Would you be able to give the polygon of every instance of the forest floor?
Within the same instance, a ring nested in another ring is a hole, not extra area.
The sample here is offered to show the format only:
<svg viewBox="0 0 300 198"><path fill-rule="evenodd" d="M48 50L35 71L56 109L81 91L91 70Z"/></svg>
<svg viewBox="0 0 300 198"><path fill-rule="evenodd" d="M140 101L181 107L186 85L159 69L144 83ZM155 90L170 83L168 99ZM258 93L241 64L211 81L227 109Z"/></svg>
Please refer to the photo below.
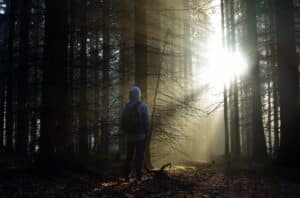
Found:
<svg viewBox="0 0 300 198"><path fill-rule="evenodd" d="M285 173L281 174L277 174L274 170L262 168L258 171L253 169L245 168L226 169L223 164L210 163L190 162L183 165L175 165L163 172L150 173L146 174L141 182L132 181L126 182L120 178L112 175L109 171L102 174L94 175L90 173L69 173L59 176L37 176L27 171L17 170L12 171L0 169L0 197L165 197L201 197L205 198L212 197L240 197L244 198L251 197L300 197L300 182L294 178L284 177Z"/></svg>

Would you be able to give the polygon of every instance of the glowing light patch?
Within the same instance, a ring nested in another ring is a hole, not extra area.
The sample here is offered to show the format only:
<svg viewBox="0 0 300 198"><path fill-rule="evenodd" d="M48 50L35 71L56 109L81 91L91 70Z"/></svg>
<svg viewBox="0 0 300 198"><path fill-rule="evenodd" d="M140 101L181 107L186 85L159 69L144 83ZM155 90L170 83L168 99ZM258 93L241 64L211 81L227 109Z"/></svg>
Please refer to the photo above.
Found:
<svg viewBox="0 0 300 198"><path fill-rule="evenodd" d="M235 76L240 76L244 74L246 72L247 68L247 64L244 57L239 53L235 53L231 54L221 50L218 51L212 50L209 55L208 58L208 67L206 72L204 75L204 80L205 82L210 84L212 87L219 88L224 86L224 84L228 84Z"/></svg>

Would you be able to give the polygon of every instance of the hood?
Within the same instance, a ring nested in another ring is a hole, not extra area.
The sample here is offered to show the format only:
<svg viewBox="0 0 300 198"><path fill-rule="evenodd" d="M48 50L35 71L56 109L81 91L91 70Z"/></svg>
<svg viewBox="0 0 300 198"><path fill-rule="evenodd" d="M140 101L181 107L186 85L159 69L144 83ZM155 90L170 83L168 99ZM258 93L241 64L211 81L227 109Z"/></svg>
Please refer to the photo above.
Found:
<svg viewBox="0 0 300 198"><path fill-rule="evenodd" d="M140 88L136 86L132 86L129 91L129 103L133 103L141 100L141 92Z"/></svg>

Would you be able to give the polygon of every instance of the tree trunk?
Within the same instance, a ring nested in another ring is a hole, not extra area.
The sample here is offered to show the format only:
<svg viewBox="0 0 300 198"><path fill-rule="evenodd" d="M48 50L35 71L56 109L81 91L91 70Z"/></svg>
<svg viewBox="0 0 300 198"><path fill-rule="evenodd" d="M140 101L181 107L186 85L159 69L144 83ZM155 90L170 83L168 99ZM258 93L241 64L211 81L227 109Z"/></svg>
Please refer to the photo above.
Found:
<svg viewBox="0 0 300 198"><path fill-rule="evenodd" d="M9 19L9 23L8 44L8 72L7 85L7 89L6 102L7 108L6 110L7 114L5 119L6 121L5 126L6 124L6 151L8 152L12 152L13 150L13 136L14 114L13 105L14 95L13 91L14 85L14 60L13 62L14 54L14 50L15 28L15 17L16 1L11 1Z"/></svg>
<svg viewBox="0 0 300 198"><path fill-rule="evenodd" d="M135 44L135 84L141 89L142 95L142 100L147 101L147 31L146 10L147 0L135 0L134 8L135 18L134 22L135 26L134 38ZM151 134L150 136L147 143L145 153L145 162L148 167L151 168L152 166L150 151Z"/></svg>
<svg viewBox="0 0 300 198"><path fill-rule="evenodd" d="M284 164L288 166L298 166L300 161L299 159L300 149L299 151L300 138L298 122L299 122L298 85L299 80L298 77L298 64L296 50L295 30L293 0L275 0L276 23L277 53L278 58L279 94L279 100L281 124L281 130L280 149L278 155L278 159Z"/></svg>
<svg viewBox="0 0 300 198"><path fill-rule="evenodd" d="M184 97L186 104L189 102L189 98L186 96L190 95L189 92L189 81L190 76L189 76L191 69L191 54L190 47L191 49L190 35L191 31L190 24L189 25L190 21L189 12L187 12L184 17L184 35L183 58L184 63L183 66L183 92L185 96ZM184 1L184 5L185 9L189 9L188 1Z"/></svg>
<svg viewBox="0 0 300 198"><path fill-rule="evenodd" d="M228 115L228 102L227 97L228 99L227 92L227 88L225 84L224 87L223 91L224 109L224 122L225 142L225 150L224 155L225 153L225 159L228 160L229 158L229 140ZM222 45L224 49L225 47L225 9L224 0L221 0L221 21L222 39Z"/></svg>
<svg viewBox="0 0 300 198"><path fill-rule="evenodd" d="M100 88L99 86L101 83L100 79L101 65L99 54L100 50L99 49L99 39L100 35L98 29L97 32L95 35L96 48L95 51L92 56L93 56L94 64L94 78L96 85L94 91L94 127L94 145L93 149L95 153L96 152L98 151L99 144L100 120L101 120L100 115L101 115L100 110L100 99L101 101L100 94Z"/></svg>
<svg viewBox="0 0 300 198"><path fill-rule="evenodd" d="M1 79L0 82L0 152L2 152L4 148L4 114L5 108L4 110L5 93L5 82L4 84L5 80L3 79Z"/></svg>
<svg viewBox="0 0 300 198"><path fill-rule="evenodd" d="M257 32L256 9L256 2L251 0L246 0L247 16L246 21L247 25L248 39L248 46L247 51L248 61L252 83L252 123L253 131L252 129L253 137L253 159L257 161L264 161L267 156L266 148L266 144L263 127L262 118L261 103L260 70L258 61L257 42Z"/></svg>
<svg viewBox="0 0 300 198"><path fill-rule="evenodd" d="M272 117L271 112L272 114L271 101L271 96L272 98L271 91L271 79L268 79L270 80L266 83L268 84L267 87L267 92L268 96L267 94L268 100L268 111L267 109L268 113L267 125L268 133L268 146L269 154L272 155L272 150L273 152L272 146L273 148L272 141L272 126L271 121L272 123Z"/></svg>
<svg viewBox="0 0 300 198"><path fill-rule="evenodd" d="M129 49L130 31L128 27L130 23L129 12L130 14L129 8L129 4L128 0L123 0L122 3L121 8L122 10L120 14L121 37L120 46L120 59L119 72L120 70L119 77L119 83L120 105L120 115L126 103L128 98L129 82L128 78L130 69L129 67L130 61L129 55L130 57ZM126 135L122 132L121 131L119 138L119 151L121 156L125 155L126 153Z"/></svg>
<svg viewBox="0 0 300 198"><path fill-rule="evenodd" d="M69 18L68 30L69 38L69 43L68 72L68 91L69 89L68 95L69 115L67 119L67 123L66 123L69 128L67 131L70 133L67 135L69 139L69 144L67 148L68 152L73 153L74 153L75 149L75 137L74 133L72 133L74 129L73 125L74 113L75 108L73 107L74 89L74 76L75 56L75 42L76 44L75 35L75 28L76 8L78 7L78 3L77 3L72 0L68 0L68 7L70 15Z"/></svg>
<svg viewBox="0 0 300 198"><path fill-rule="evenodd" d="M87 38L87 1L85 0L81 0L80 25L81 23L80 36L80 42L81 46L80 51L80 83L79 116L79 153L81 158L84 159L88 154L88 128L87 124L88 114L87 87L87 46L86 42Z"/></svg>
<svg viewBox="0 0 300 198"><path fill-rule="evenodd" d="M230 98L229 104L230 104L229 108L230 112L230 132L231 145L230 143L231 151L231 155L232 159L238 160L240 157L240 131L239 110L239 105L238 84L238 77L235 75L233 79L231 79L231 82L229 88L229 100ZM235 47L236 43L235 34L235 30L234 9L234 1L232 0L226 0L228 1L224 1L225 5L226 22L227 30L227 50L231 53L235 53Z"/></svg>
<svg viewBox="0 0 300 198"><path fill-rule="evenodd" d="M38 162L41 162L44 167L54 168L53 165L52 159L58 158L65 161L68 156L65 152L70 140L66 135L69 128L66 121L69 109L68 108L68 71L67 73L68 63L67 59L68 55L68 49L67 44L68 38L67 29L68 25L67 20L68 15L67 10L67 0L46 0L45 25L45 63L43 69L42 100L41 123L40 148L40 153Z"/></svg>
<svg viewBox="0 0 300 198"><path fill-rule="evenodd" d="M147 38L146 17L146 8L147 0L135 0L135 9L134 7L135 15L135 37L134 35L135 43L135 84L141 89L142 95L142 100L147 101L147 69Z"/></svg>
<svg viewBox="0 0 300 198"><path fill-rule="evenodd" d="M20 56L19 59L17 85L17 102L16 137L16 152L21 156L27 155L28 149L29 123L28 100L28 73L29 67L28 63L29 39L29 21L30 1L21 1L20 8L21 6L20 25L20 35L19 52Z"/></svg>
<svg viewBox="0 0 300 198"><path fill-rule="evenodd" d="M278 100L278 81L277 72L277 68L275 65L275 61L273 65L272 71L273 87L273 98L274 104L273 102L274 116L274 152L277 156L278 153L279 147L279 112L278 107L279 109Z"/></svg>
<svg viewBox="0 0 300 198"><path fill-rule="evenodd" d="M268 0L267 3L267 7L269 11L268 14L269 19L271 26L271 31L273 32L271 36L271 42L270 40L271 45L270 48L271 60L270 65L271 63L271 81L273 84L271 92L272 92L273 106L272 110L273 110L273 125L274 130L273 135L274 133L273 150L273 154L276 155L278 154L279 146L279 115L278 94L278 68L276 62L277 62L276 57L276 27L275 16L274 1L270 0Z"/></svg>
<svg viewBox="0 0 300 198"><path fill-rule="evenodd" d="M101 102L102 108L101 129L101 141L100 139L101 152L104 154L108 154L109 148L109 111L110 111L109 107L110 85L110 77L109 73L110 67L110 58L111 54L110 43L110 8L111 8L109 0L104 0L103 15L104 13L103 20L103 54L102 75L102 97Z"/></svg>

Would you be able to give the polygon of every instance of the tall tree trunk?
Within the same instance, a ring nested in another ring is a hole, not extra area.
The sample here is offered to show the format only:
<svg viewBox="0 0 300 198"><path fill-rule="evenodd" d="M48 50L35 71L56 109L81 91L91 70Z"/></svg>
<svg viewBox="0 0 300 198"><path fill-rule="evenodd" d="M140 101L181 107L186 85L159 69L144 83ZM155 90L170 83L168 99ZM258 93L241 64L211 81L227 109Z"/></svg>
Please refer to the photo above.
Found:
<svg viewBox="0 0 300 198"><path fill-rule="evenodd" d="M135 0L134 5L135 21L134 19L135 29L134 35L135 47L135 84L141 89L142 95L142 100L147 101L147 31L146 10L147 0ZM151 168L152 166L150 151L151 134L150 137L148 141L146 146L145 157L145 162L148 167Z"/></svg>
<svg viewBox="0 0 300 198"><path fill-rule="evenodd" d="M183 92L185 95L184 100L185 98L186 105L189 101L189 98L186 96L190 95L189 92L189 80L190 76L189 76L191 68L191 54L190 47L191 49L190 34L191 33L190 26L190 21L189 12L186 12L184 20L184 38L183 61L184 61L183 68L183 86L184 90ZM189 6L188 1L184 1L184 7L185 9L189 9Z"/></svg>
<svg viewBox="0 0 300 198"><path fill-rule="evenodd" d="M261 103L260 70L258 61L257 40L257 32L256 9L256 2L251 0L246 0L247 16L246 20L247 26L248 38L247 49L248 63L250 68L250 72L252 84L252 122L253 144L253 159L257 161L264 161L267 156L266 148L266 144L263 127L262 118L262 113L261 109L262 105Z"/></svg>
<svg viewBox="0 0 300 198"><path fill-rule="evenodd" d="M234 104L233 105L234 110L233 116L234 116L233 120L234 134L234 150L232 154L234 158L239 159L240 157L241 150L240 139L240 126L239 109L239 100L238 87L238 83L237 76L234 77L233 86L233 100Z"/></svg>
<svg viewBox="0 0 300 198"><path fill-rule="evenodd" d="M231 151L231 157L236 160L240 158L240 143L239 112L239 106L238 85L238 77L235 75L230 84L229 89L229 100L230 107L229 105L230 115L230 132L231 145L230 143ZM224 1L225 5L226 22L227 30L227 50L231 53L235 53L235 47L236 43L235 34L235 30L234 9L234 1L232 0L226 0L228 1Z"/></svg>
<svg viewBox="0 0 300 198"><path fill-rule="evenodd" d="M30 130L30 140L29 151L31 154L35 153L38 145L38 141L39 127L38 120L40 117L40 103L39 99L40 95L40 83L39 76L40 66L38 62L38 61L34 64L33 69L33 80L32 93L31 91L32 97L32 104L33 102L32 109L31 117ZM32 37L33 35L33 45L35 46L39 46L40 40L39 35L42 33L39 31L34 31ZM36 48L33 53L34 57L39 57L40 55L40 49ZM36 24L39 25L43 22L43 18L41 17L37 17L35 21ZM38 8L42 7L41 6L41 2L39 1L34 5Z"/></svg>
<svg viewBox="0 0 300 198"><path fill-rule="evenodd" d="M20 41L19 46L20 44L19 51L20 56L19 59L17 85L17 103L16 136L16 152L21 156L25 156L28 152L28 148L29 124L28 100L28 73L29 67L28 63L29 39L29 20L30 2L26 0L27 1L21 1L20 8L21 6L20 23Z"/></svg>
<svg viewBox="0 0 300 198"><path fill-rule="evenodd" d="M298 66L296 50L295 30L293 0L276 0L275 3L276 23L277 53L278 58L279 92L279 100L281 124L281 130L280 149L278 154L278 158L283 164L291 166L298 166L300 161L298 157L300 153L299 147L300 141L299 124L298 126L299 119L298 82L299 84L298 73Z"/></svg>
<svg viewBox="0 0 300 198"><path fill-rule="evenodd" d="M4 114L5 108L4 110L5 93L5 81L6 80L2 79L0 81L0 152L2 152L4 148Z"/></svg>
<svg viewBox="0 0 300 198"><path fill-rule="evenodd" d="M126 78L126 75L129 75L129 67L128 69L129 60L128 58L129 54L127 53L129 49L129 45L128 40L130 39L128 26L130 23L129 13L130 13L128 4L129 4L128 0L123 0L122 3L121 7L120 20L121 35L120 42L120 62L119 69L120 73L119 75L120 83L120 87L119 87L121 102L121 106L125 105L128 95L128 91L129 83Z"/></svg>
<svg viewBox="0 0 300 198"><path fill-rule="evenodd" d="M94 124L95 122L94 132L93 137L94 135L94 149L93 147L94 152L97 152L98 150L99 145L100 119L101 121L100 115L101 117L100 108L100 99L101 101L100 94L100 88L99 86L101 83L100 79L101 65L99 54L100 51L99 48L100 43L99 40L100 37L99 30L96 30L95 37L96 46L95 50L93 54L94 66L94 79L96 84L94 90L94 115Z"/></svg>
<svg viewBox="0 0 300 198"><path fill-rule="evenodd" d="M74 106L73 108L74 88L74 79L73 81L74 76L75 56L75 42L76 44L75 35L75 28L76 8L78 7L78 3L77 3L72 0L68 0L69 19L68 29L69 39L69 47L68 68L68 91L69 89L68 95L69 115L67 119L67 125L69 128L67 131L70 133L68 134L69 140L69 144L67 148L68 152L73 153L74 155L75 147L75 136L73 132Z"/></svg>
<svg viewBox="0 0 300 198"><path fill-rule="evenodd" d="M130 14L129 8L129 4L128 0L123 0L121 6L120 21L121 35L120 42L120 51L119 80L119 87L120 101L121 99L120 106L120 111L122 111L125 104L126 104L128 97L129 80L128 79L130 67L129 69L130 60L129 57L130 56L129 49L130 31L128 27L130 23L129 12ZM119 138L119 151L121 156L125 155L126 153L126 135L122 132L121 131Z"/></svg>
<svg viewBox="0 0 300 198"><path fill-rule="evenodd" d="M225 153L225 159L228 160L229 158L229 140L228 115L228 102L227 97L228 99L227 88L225 84L224 86L223 92L224 108L224 125L225 139L224 137L225 143L225 150L224 155ZM222 39L222 45L224 49L225 47L225 3L224 1L226 0L221 0L221 21Z"/></svg>
<svg viewBox="0 0 300 198"><path fill-rule="evenodd" d="M233 142L234 148L232 152L232 154L233 158L238 159L240 158L240 131L239 108L239 104L238 85L238 77L236 74L234 77L232 87L233 85L233 131L235 133L231 135L233 135ZM231 26L230 30L231 38L231 45L230 45L232 54L233 53L235 53L236 49L235 45L236 45L235 27L235 23L234 16L235 18L234 7L234 1L232 0L230 2L230 22Z"/></svg>
<svg viewBox="0 0 300 198"><path fill-rule="evenodd" d="M68 63L67 59L68 55L68 49L67 44L68 38L67 29L68 25L67 20L68 15L67 8L67 0L46 0L45 25L45 61L43 69L42 100L41 122L40 147L40 153L38 162L41 162L43 166L49 167L53 165L51 160L55 157L66 161L65 149L69 144L70 139L66 136L68 127L66 125L66 121L68 114L68 75L67 68L68 70Z"/></svg>
<svg viewBox="0 0 300 198"><path fill-rule="evenodd" d="M88 131L87 120L88 118L87 113L88 109L87 92L87 42L86 44L87 36L87 1L85 0L81 0L80 25L81 23L80 36L80 42L81 46L80 53L80 85L79 118L79 149L80 157L85 158L88 154Z"/></svg>
<svg viewBox="0 0 300 198"><path fill-rule="evenodd" d="M224 86L224 91L223 95L224 99L224 124L225 140L224 138L225 142L225 156L226 160L229 160L230 155L229 150L229 135L228 118L228 99L227 88L228 87Z"/></svg>
<svg viewBox="0 0 300 198"><path fill-rule="evenodd" d="M279 145L279 115L278 94L278 68L276 62L277 62L276 55L276 24L275 19L276 21L275 14L274 1L272 0L268 0L267 3L268 8L269 12L268 13L269 19L271 26L271 31L273 32L271 36L271 42L270 40L271 45L270 48L271 60L270 65L271 63L271 76L273 84L272 89L273 109L273 121L274 127L273 125L274 131L273 154L277 156L278 155Z"/></svg>
<svg viewBox="0 0 300 198"><path fill-rule="evenodd" d="M147 43L146 12L146 8L147 0L135 0L134 10L135 14L135 33L134 37L135 41L135 84L140 87L142 94L142 99L147 102L147 47Z"/></svg>
<svg viewBox="0 0 300 198"><path fill-rule="evenodd" d="M17 1L11 1L10 4L9 23L8 44L8 68L7 89L6 101L7 109L7 114L5 119L6 121L5 126L6 124L6 151L8 152L12 152L13 150L13 136L14 126L13 128L14 122L14 114L13 105L14 95L13 91L14 85L14 59L13 61L14 55L14 50L15 28L15 18L16 20L15 13Z"/></svg>
<svg viewBox="0 0 300 198"><path fill-rule="evenodd" d="M30 138L29 151L30 153L34 153L36 151L36 147L38 139L37 140L38 125L37 121L38 117L38 111L39 113L38 106L38 94L39 90L38 85L38 65L36 64L33 69L33 82L32 99L33 101L31 118L30 125ZM35 35L36 37L36 39L34 43L36 45L38 45L39 41L38 37L38 30ZM38 50L35 50L34 56L38 57Z"/></svg>
<svg viewBox="0 0 300 198"><path fill-rule="evenodd" d="M271 104L271 96L272 98L271 91L271 79L267 79L269 80L267 83L267 89L268 105L268 111L267 109L268 113L267 125L268 133L268 146L270 155L272 155L272 150L273 152L272 146L273 148L272 141L272 123L271 125L272 119L272 114L271 116L272 111Z"/></svg>
<svg viewBox="0 0 300 198"><path fill-rule="evenodd" d="M101 145L100 143L102 153L107 154L108 154L109 146L109 106L110 84L110 76L109 72L110 68L110 59L111 55L110 42L110 8L111 8L109 0L104 0L103 13L104 14L103 19L103 54L102 75L102 99L101 103L102 107L101 130Z"/></svg>
<svg viewBox="0 0 300 198"><path fill-rule="evenodd" d="M278 81L277 72L277 68L275 65L275 61L273 61L272 75L273 83L273 98L274 104L273 102L274 118L274 152L277 156L278 153L279 147L279 112L278 107L279 109L278 100ZM275 52L275 51L276 50L272 51ZM274 59L274 57L271 58ZM274 54L273 52L272 54Z"/></svg>

